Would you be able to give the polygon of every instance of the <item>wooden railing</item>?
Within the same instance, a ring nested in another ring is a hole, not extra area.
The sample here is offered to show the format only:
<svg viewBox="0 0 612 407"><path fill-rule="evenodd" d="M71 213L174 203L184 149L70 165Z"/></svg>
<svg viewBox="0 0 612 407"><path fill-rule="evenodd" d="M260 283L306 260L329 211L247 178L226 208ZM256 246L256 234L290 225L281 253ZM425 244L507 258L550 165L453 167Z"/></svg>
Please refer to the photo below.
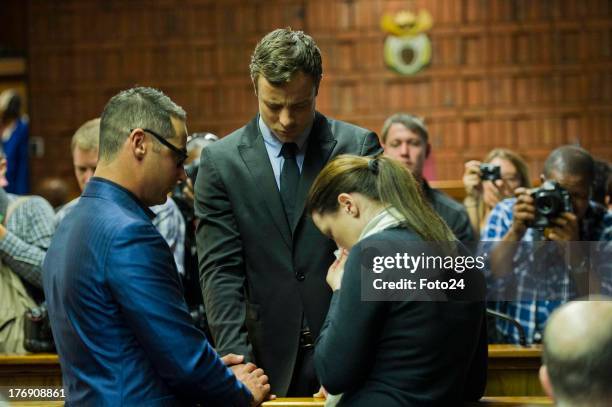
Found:
<svg viewBox="0 0 612 407"><path fill-rule="evenodd" d="M486 398L479 405L495 406L502 405L519 405L517 404L498 404L509 400L499 398L534 397L529 403L538 404L538 400L542 401L543 392L540 386L538 378L538 372L541 362L541 347L535 346L524 348L513 345L490 345L488 363L488 381L485 394ZM26 355L0 355L0 386L52 386L57 387L61 386L61 372L57 354L28 354ZM322 406L321 400L310 399L280 399L264 405L273 407L296 406ZM59 404L47 404L55 406Z"/></svg>

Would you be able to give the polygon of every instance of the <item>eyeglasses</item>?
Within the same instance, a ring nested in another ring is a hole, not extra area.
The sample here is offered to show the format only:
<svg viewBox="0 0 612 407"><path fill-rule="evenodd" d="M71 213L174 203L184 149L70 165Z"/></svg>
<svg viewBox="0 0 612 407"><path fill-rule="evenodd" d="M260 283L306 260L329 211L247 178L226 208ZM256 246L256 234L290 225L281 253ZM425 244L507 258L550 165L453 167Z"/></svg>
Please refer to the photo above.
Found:
<svg viewBox="0 0 612 407"><path fill-rule="evenodd" d="M178 158L177 163L177 168L183 167L184 163L188 157L188 154L186 148L180 149L176 147L176 146L172 144L155 132L151 130L147 129L141 129L145 132L150 134L155 137L158 141L166 147L170 149ZM131 132L135 129L131 129L130 132Z"/></svg>

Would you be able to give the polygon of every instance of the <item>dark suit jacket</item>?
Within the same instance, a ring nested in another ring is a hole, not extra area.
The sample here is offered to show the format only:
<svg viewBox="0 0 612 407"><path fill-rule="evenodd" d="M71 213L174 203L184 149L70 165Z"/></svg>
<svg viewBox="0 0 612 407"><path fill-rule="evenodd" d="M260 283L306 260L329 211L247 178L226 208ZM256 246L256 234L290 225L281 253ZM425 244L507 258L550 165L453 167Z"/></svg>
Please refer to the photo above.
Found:
<svg viewBox="0 0 612 407"><path fill-rule="evenodd" d="M298 190L297 207L302 214L291 226L287 223L280 195L256 117L245 126L203 150L195 188L196 194L195 212L200 221L197 232L200 277L208 320L218 352L223 355L231 352L244 355L266 371L270 379L272 392L281 396L288 391L296 358L303 314L316 338L328 309L331 292L325 281L327 270L334 259L335 244L319 232L308 215L303 213L304 202L312 182L327 162L339 154L368 155L381 152L376 135L372 132L346 123L329 119L317 113L310 133Z"/></svg>
<svg viewBox="0 0 612 407"><path fill-rule="evenodd" d="M346 263L340 289L334 292L329 312L315 347L315 367L322 384L331 394L344 393L338 406L373 406L396 407L449 406L462 405L464 400L477 400L484 393L487 369L487 346L484 322L485 307L483 301L463 301L465 294L458 292L448 296L448 301L433 301L426 297L417 298L423 291L416 290L403 301L362 301L362 273L371 273L362 266L373 264L373 256L393 256L398 253L414 254L414 243L423 240L410 230L397 228L383 231L364 239L352 248ZM484 292L484 277L472 269L463 273L470 300L476 292L479 299ZM423 276L434 277L433 271L412 275L404 270L401 275L417 282ZM387 291L378 295L390 299L395 292Z"/></svg>
<svg viewBox="0 0 612 407"><path fill-rule="evenodd" d="M465 207L441 191L431 187L426 180L423 180L422 188L425 196L434 209L447 224L460 242L467 244L474 241L474 236L471 224Z"/></svg>
<svg viewBox="0 0 612 407"><path fill-rule="evenodd" d="M61 363L64 387L68 393L66 405L87 406L162 406L179 405L188 400L201 402L207 406L246 406L250 404L251 394L226 367L206 341L202 333L194 327L185 303L173 256L168 246L151 222L152 212L140 203L134 195L118 185L95 176L88 183L79 202L59 226L44 261L43 282L51 324Z"/></svg>

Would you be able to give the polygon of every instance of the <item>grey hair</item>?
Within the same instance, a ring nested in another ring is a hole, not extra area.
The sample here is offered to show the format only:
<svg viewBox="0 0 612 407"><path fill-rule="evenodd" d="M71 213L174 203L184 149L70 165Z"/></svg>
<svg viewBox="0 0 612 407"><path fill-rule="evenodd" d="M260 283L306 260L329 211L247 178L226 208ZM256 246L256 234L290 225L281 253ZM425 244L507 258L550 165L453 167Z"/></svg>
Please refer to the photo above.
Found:
<svg viewBox="0 0 612 407"><path fill-rule="evenodd" d="M76 148L85 151L94 151L99 149L100 120L99 117L88 121L81 125L74 134L71 141L71 150L73 153Z"/></svg>
<svg viewBox="0 0 612 407"><path fill-rule="evenodd" d="M416 134L426 143L428 142L428 131L422 119L416 116L409 114L400 112L394 114L385 120L381 133L381 138L383 145L386 141L387 136L390 128L393 124L398 123L403 125L409 130Z"/></svg>
<svg viewBox="0 0 612 407"><path fill-rule="evenodd" d="M120 149L131 130L137 128L148 129L154 131L163 137L172 138L176 136L171 120L172 116L182 121L186 121L186 112L168 97L158 90L146 87L136 87L122 91L111 98L105 107L101 117L99 155L100 160L108 161L112 160Z"/></svg>
<svg viewBox="0 0 612 407"><path fill-rule="evenodd" d="M294 31L289 27L272 31L262 38L256 47L251 58L250 69L251 78L256 89L259 75L263 75L271 84L278 85L288 82L296 71L300 71L313 77L317 89L322 76L322 60L320 51L312 37L301 31Z"/></svg>

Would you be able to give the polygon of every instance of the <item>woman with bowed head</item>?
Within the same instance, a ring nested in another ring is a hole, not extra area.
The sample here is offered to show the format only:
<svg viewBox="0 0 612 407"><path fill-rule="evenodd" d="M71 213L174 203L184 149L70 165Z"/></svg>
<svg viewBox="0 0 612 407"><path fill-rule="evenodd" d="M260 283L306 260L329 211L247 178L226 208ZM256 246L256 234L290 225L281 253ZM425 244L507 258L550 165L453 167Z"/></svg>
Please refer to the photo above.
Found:
<svg viewBox="0 0 612 407"><path fill-rule="evenodd" d="M482 301L457 301L450 297L430 297L416 293L398 300L393 296L372 301L363 299L362 278L372 264L372 246L385 247L397 253L414 255L414 244L436 244L442 247L461 246L448 227L425 200L417 183L409 171L388 157L372 158L344 155L335 159L324 168L312 185L307 202L307 209L320 231L335 241L340 249L339 259L328 269L327 281L333 292L330 308L315 347L315 368L322 385L330 394L326 405L351 406L442 406L480 398L484 391L486 376L486 331L483 327L484 305Z"/></svg>

